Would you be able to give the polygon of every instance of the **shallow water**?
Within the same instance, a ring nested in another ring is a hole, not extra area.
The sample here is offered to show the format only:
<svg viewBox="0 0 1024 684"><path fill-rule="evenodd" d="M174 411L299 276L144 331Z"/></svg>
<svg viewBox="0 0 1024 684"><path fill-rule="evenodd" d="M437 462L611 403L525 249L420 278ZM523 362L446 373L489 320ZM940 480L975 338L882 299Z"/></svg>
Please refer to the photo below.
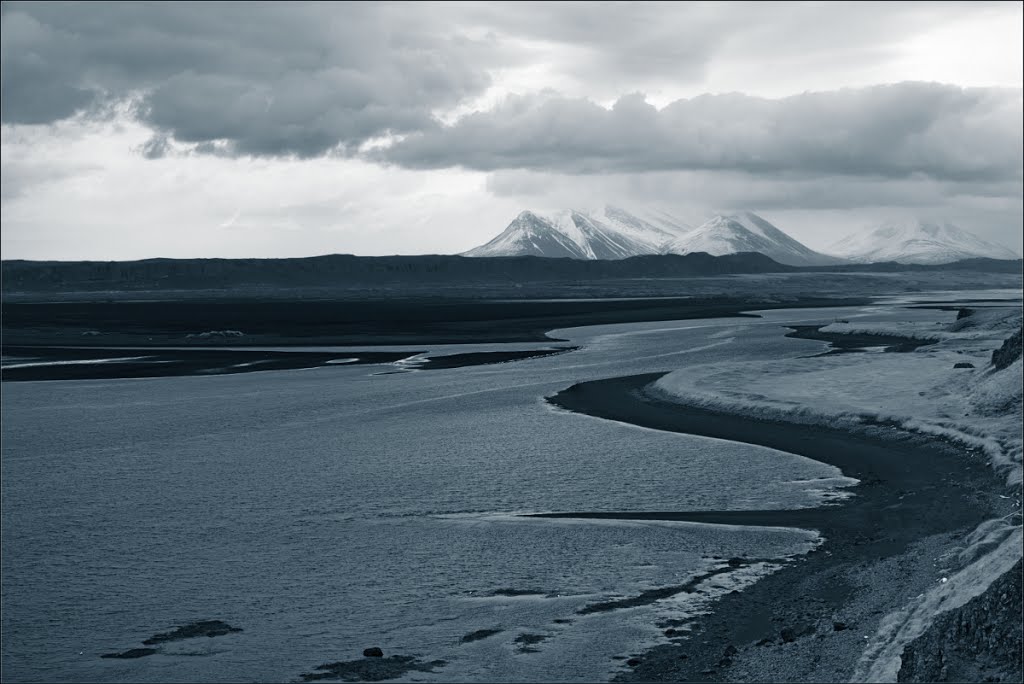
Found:
<svg viewBox="0 0 1024 684"><path fill-rule="evenodd" d="M412 672L408 680L606 680L622 665L611 656L629 655L661 638L658 620L692 618L717 594L749 583L772 566L760 563L709 579L695 592L639 607L579 616L583 605L685 582L737 556L778 560L804 552L818 541L813 532L688 524L524 519L515 514L552 511L711 510L816 506L851 482L830 466L765 448L649 430L555 410L542 399L578 381L679 368L731 358L772 360L822 352L826 343L784 338L784 323L812 324L857 314L855 308L766 312L765 317L597 326L550 333L583 348L564 355L488 366L381 374L388 366L348 366L210 377L10 383L3 386L3 670L7 680L216 681L288 681L324 662L358 658L365 647L449 662L435 673ZM99 654L133 648L154 633L200 619L224 619L244 632L169 644L160 655L129 661L99 659ZM513 639L526 632L547 637L524 653ZM465 633L491 628L503 631L474 643L459 643ZM508 589L538 593L513 597L492 595ZM473 345L474 350L501 350L504 345Z"/></svg>

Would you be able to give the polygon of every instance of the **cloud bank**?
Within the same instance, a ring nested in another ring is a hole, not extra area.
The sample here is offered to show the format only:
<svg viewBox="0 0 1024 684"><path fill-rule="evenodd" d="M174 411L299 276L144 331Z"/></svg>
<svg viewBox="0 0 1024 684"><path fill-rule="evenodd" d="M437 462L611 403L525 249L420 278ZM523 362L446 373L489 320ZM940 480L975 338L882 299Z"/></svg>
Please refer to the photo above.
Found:
<svg viewBox="0 0 1024 684"><path fill-rule="evenodd" d="M9 124L45 124L130 99L137 117L163 137L186 143L223 142L231 153L241 155L315 157L337 149L353 148L374 137L386 134L428 130L436 124L432 112L483 91L490 84L487 42L450 35L420 12L410 17L400 6L346 4L342 13L332 4L295 5L280 3L175 3L111 3L4 3L2 22L2 121Z"/></svg>
<svg viewBox="0 0 1024 684"><path fill-rule="evenodd" d="M731 170L757 174L788 172L833 175L900 177L919 174L942 180L975 181L1020 180L1022 159L1021 92L1007 89L966 89L941 84L903 83L865 88L806 94L771 100L739 94L709 95L674 102L659 111L640 95L623 96L609 110L583 99L511 97L494 110L467 115L453 125L415 134L376 154L380 159L412 168L441 168L456 166L481 170L526 169L581 174L678 170Z"/></svg>
<svg viewBox="0 0 1024 684"><path fill-rule="evenodd" d="M359 156L368 142L399 140L390 150L377 146L372 158L411 168L529 169L582 173L695 169L900 176L916 172L943 179L1008 178L1020 165L1020 91L913 83L809 93L771 99L738 93L677 98L657 109L641 94L705 80L723 59L791 66L810 74L809 61L872 63L891 58L908 32L986 12L966 5L874 4L867 6L792 4L783 8L766 4L609 3L597 10L578 3L341 3L7 3L2 5L2 122L9 124L49 124L77 114L98 117L120 104L155 133L141 153L155 159L183 144L200 153L274 157ZM503 80L526 89L489 107L472 104L498 90ZM472 113L445 127L443 114L463 106ZM533 84L516 77L517 70L539 71ZM549 81L560 86L559 94L544 93Z"/></svg>
<svg viewBox="0 0 1024 684"><path fill-rule="evenodd" d="M697 216L734 208L767 210L804 238L790 218L806 220L807 234L842 233L869 215L898 210L952 220L1020 248L1022 202L1021 3L560 3L556 2L132 3L4 2L0 7L0 100L5 256L61 256L266 255L326 252L462 251L489 238L524 207L600 202L686 206Z"/></svg>

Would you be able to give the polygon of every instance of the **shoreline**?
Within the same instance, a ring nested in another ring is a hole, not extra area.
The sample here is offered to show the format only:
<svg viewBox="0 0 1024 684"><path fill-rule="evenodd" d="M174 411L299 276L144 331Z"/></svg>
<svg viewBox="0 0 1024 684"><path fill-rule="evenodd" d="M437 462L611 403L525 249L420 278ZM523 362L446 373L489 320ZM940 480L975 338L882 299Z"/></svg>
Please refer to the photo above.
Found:
<svg viewBox="0 0 1024 684"><path fill-rule="evenodd" d="M396 367L390 373L407 372L414 370L435 370L497 364L567 353L578 347L551 347L514 351L467 352L415 359L427 351L391 351L357 350L341 352L307 351L273 351L238 349L170 349L154 348L132 350L117 348L15 347L4 347L4 353L14 357L21 355L25 360L0 367L0 382L23 382L77 380L107 380L221 375L286 370L299 370L337 366L378 365Z"/></svg>
<svg viewBox="0 0 1024 684"><path fill-rule="evenodd" d="M705 410L659 399L645 389L664 374L656 373L579 383L547 399L550 403L573 412L661 430L748 443L804 456L836 467L861 483L847 489L854 496L821 507L795 510L616 513L572 512L541 514L545 517L669 520L742 525L799 527L818 530L826 540L821 546L737 594L722 596L710 614L697 619L694 631L653 648L638 657L639 664L615 678L622 681L849 681L865 648L884 615L898 608L937 581L934 558L984 521L1000 515L994 473L986 464L940 441L881 426L853 431L813 425L791 424Z"/></svg>
<svg viewBox="0 0 1024 684"><path fill-rule="evenodd" d="M755 297L707 296L576 300L398 299L383 301L367 299L319 301L207 299L142 302L121 301L5 303L1 353L25 359L11 363L0 372L2 382L202 376L316 368L339 364L390 364L425 353L431 345L533 343L538 348L518 351L460 352L427 358L400 370L439 370L543 357L572 350L571 342L548 335L550 331L571 327L645 322L759 317L752 310L790 309L866 305L870 297L795 296L785 300L765 301ZM259 347L320 347L355 347L353 351L264 351ZM409 352L376 351L377 346L409 346Z"/></svg>
<svg viewBox="0 0 1024 684"><path fill-rule="evenodd" d="M589 300L518 300L418 298L327 300L264 300L199 299L144 302L124 301L3 303L3 347L119 347L150 348L188 346L262 347L313 346L353 346L521 343L549 344L563 342L546 334L553 330L583 326L732 317L750 318L752 310L789 309L867 305L871 297L789 296L767 300L760 296L657 297Z"/></svg>

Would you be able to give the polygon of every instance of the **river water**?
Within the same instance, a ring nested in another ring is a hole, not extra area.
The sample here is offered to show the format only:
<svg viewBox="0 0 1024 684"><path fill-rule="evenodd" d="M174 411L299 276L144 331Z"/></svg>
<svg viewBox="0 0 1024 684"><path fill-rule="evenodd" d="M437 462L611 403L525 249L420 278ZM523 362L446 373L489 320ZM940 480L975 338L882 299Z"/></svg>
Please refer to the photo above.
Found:
<svg viewBox="0 0 1024 684"><path fill-rule="evenodd" d="M687 582L737 556L785 561L818 543L813 531L670 523L529 519L518 515L531 512L760 509L817 506L850 483L836 469L804 458L749 445L649 430L552 409L543 398L579 381L681 368L728 359L772 361L822 352L822 342L784 338L784 323L826 323L851 309L768 311L762 317L598 326L555 331L549 335L581 349L556 356L485 366L402 372L402 366L346 366L204 377L5 383L3 387L3 672L7 681L288 681L324 662L356 659L366 647L448 663L434 672L409 672L407 681L591 681L608 679L625 666L620 659L664 639L657 624L692 619L719 593L742 587L773 567L765 561L715 576L694 590L650 605L586 614L577 612L588 604ZM156 632L201 619L221 619L244 630L227 636L176 641L155 655L134 660L100 659L101 654L135 648ZM480 629L501 630L492 636L465 644L462 636ZM525 634L544 639L527 647L515 640ZM474 345L472 352L525 346ZM443 355L454 348L417 345Z"/></svg>

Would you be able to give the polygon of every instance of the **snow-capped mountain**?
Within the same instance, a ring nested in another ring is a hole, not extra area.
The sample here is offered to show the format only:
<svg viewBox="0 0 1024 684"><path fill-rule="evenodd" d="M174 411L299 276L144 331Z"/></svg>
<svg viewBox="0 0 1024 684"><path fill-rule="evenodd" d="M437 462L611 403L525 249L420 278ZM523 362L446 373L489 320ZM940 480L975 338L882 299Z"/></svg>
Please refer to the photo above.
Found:
<svg viewBox="0 0 1024 684"><path fill-rule="evenodd" d="M816 266L843 263L841 259L816 252L791 237L757 214L749 211L731 215L718 215L696 228L684 234L663 246L664 253L685 254L696 252L704 252L717 256L741 252L759 252L782 264L797 266Z"/></svg>
<svg viewBox="0 0 1024 684"><path fill-rule="evenodd" d="M852 261L865 263L891 261L910 264L942 264L969 258L984 257L999 259L1016 259L1021 257L1008 248L988 242L950 223L935 223L917 220L900 222L892 221L886 222L867 232L853 234L835 243L829 252Z"/></svg>
<svg viewBox="0 0 1024 684"><path fill-rule="evenodd" d="M643 218L620 208L608 206L598 211L566 210L547 216L531 211L522 211L504 231L488 243L465 252L464 256L513 256L530 255L548 257L566 257L580 259L618 259L661 252L662 246L687 230L687 225L662 212L646 212Z"/></svg>

